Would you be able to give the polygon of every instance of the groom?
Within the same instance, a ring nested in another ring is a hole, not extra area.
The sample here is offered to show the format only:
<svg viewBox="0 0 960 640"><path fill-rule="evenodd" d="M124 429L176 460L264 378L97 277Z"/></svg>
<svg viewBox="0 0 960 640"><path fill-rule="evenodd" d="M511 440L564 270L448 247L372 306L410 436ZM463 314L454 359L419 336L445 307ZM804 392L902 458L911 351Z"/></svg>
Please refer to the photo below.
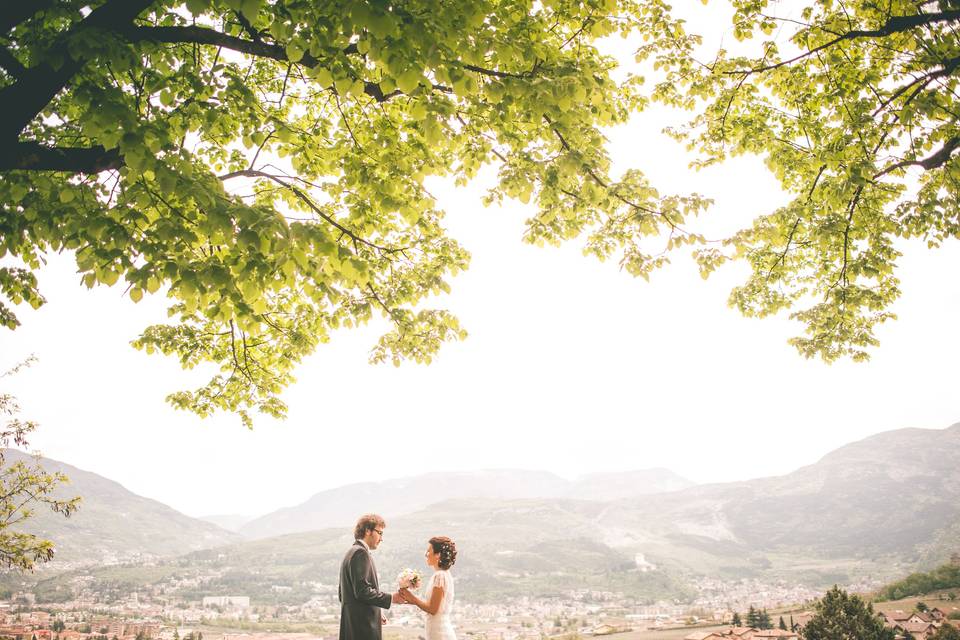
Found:
<svg viewBox="0 0 960 640"><path fill-rule="evenodd" d="M346 553L341 565L338 593L341 605L339 640L382 640L382 625L384 621L380 610L390 608L391 604L404 602L400 593L391 594L380 592L377 572L370 552L378 547L382 540L385 523L383 518L375 514L367 514L359 519L354 530L355 542Z"/></svg>

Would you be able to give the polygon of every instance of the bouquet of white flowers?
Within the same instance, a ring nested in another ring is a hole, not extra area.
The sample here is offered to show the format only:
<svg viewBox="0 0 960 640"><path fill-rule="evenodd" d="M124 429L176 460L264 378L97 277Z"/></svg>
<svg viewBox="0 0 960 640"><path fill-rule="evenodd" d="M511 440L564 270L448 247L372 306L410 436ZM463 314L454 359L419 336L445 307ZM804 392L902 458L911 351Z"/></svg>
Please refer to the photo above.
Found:
<svg viewBox="0 0 960 640"><path fill-rule="evenodd" d="M398 582L399 588L416 589L420 587L422 581L421 576L417 571L407 568L400 573L398 577Z"/></svg>

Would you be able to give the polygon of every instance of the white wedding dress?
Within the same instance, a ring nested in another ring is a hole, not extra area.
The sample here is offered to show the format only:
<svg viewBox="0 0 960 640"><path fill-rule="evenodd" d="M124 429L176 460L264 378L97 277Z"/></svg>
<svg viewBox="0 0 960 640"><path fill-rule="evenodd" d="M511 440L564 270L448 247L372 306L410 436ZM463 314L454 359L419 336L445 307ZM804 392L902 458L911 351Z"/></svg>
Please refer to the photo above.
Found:
<svg viewBox="0 0 960 640"><path fill-rule="evenodd" d="M431 598L434 587L442 587L444 595L437 613L432 615L426 613L425 640L456 640L456 635L453 626L451 616L455 597L453 576L446 570L438 570L433 575L427 585L425 594L427 601Z"/></svg>

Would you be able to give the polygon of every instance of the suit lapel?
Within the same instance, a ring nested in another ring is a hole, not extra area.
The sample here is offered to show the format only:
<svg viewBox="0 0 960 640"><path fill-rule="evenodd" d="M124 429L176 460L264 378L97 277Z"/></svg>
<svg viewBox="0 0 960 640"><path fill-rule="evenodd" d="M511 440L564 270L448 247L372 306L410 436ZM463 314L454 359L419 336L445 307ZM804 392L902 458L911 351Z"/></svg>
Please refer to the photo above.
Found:
<svg viewBox="0 0 960 640"><path fill-rule="evenodd" d="M372 553L360 540L356 540L355 545L360 547L362 552L367 554L370 562L370 567L373 579L373 585L375 589L379 590L379 581L378 574Z"/></svg>
<svg viewBox="0 0 960 640"><path fill-rule="evenodd" d="M370 558L370 565L373 576L373 584L375 589L379 590L379 583L378 572L375 563L374 559L371 552L367 551Z"/></svg>

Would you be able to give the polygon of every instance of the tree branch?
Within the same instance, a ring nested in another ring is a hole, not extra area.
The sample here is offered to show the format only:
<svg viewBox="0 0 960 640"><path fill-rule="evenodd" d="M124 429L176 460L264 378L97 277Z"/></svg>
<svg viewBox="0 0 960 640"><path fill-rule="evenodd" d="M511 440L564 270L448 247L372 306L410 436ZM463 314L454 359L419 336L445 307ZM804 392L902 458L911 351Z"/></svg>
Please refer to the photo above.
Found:
<svg viewBox="0 0 960 640"><path fill-rule="evenodd" d="M891 16L880 29L870 30L855 30L842 34L827 42L794 57L777 63L753 68L730 71L724 73L732 75L742 74L747 75L773 70L791 64L846 40L862 38L879 38L906 31L919 27L942 22L960 21L960 10L950 10L944 12L929 14L920 14L905 16Z"/></svg>
<svg viewBox="0 0 960 640"><path fill-rule="evenodd" d="M406 248L396 248L384 247L371 242L359 236L354 232L341 224L318 207L308 195L293 185L276 175L257 170L248 169L235 171L218 176L219 180L224 181L238 177L263 178L269 179L289 190L321 218L336 228L355 242L385 253L394 253L401 252Z"/></svg>
<svg viewBox="0 0 960 640"><path fill-rule="evenodd" d="M216 46L255 56L286 62L291 62L283 46L259 41L247 40L204 27L193 25L187 26L153 27L139 26L126 29L122 33L132 42L148 41L179 44L186 43L195 43ZM364 92L379 102L383 102L402 93L395 91L385 94L377 83L364 81ZM298 63L310 68L321 65L322 61L306 52Z"/></svg>
<svg viewBox="0 0 960 640"><path fill-rule="evenodd" d="M20 79L26 74L27 70L25 66L11 54L7 48L0 46L0 68L4 69L13 79Z"/></svg>
<svg viewBox="0 0 960 640"><path fill-rule="evenodd" d="M213 45L260 57L265 57L277 60L288 61L285 49L277 45L266 43L261 41L257 42L225 34L213 29L194 25L188 26L172 26L162 27L134 26L124 29L121 33L132 42L140 42L147 41L179 44L184 43L193 43ZM303 59L304 64L310 65L308 60L315 62L308 52Z"/></svg>
<svg viewBox="0 0 960 640"><path fill-rule="evenodd" d="M47 147L34 142L20 142L0 149L0 172L18 170L53 171L65 171L74 173L93 174L120 168L125 162L117 149L108 150L101 146L86 148L58 147Z"/></svg>
<svg viewBox="0 0 960 640"><path fill-rule="evenodd" d="M891 94L871 115L875 117L882 111L914 86L920 85L911 98L906 101L905 104L909 103L915 95L921 91L934 80L952 75L955 70L960 66L960 55L944 61L941 69L927 73L902 86Z"/></svg>
<svg viewBox="0 0 960 640"><path fill-rule="evenodd" d="M621 194L605 180L588 164L584 162L584 168L588 176L599 186L609 191L613 197L640 214L654 215L659 217L674 231L678 231L686 235L691 234L672 221L666 212L650 208L632 201ZM552 119L544 114L544 119L558 139L564 151L570 153L572 149L569 143L558 129Z"/></svg>
<svg viewBox="0 0 960 640"><path fill-rule="evenodd" d="M240 11L235 11L234 13L239 23L246 33L256 42L262 42L262 38L260 34Z"/></svg>
<svg viewBox="0 0 960 640"><path fill-rule="evenodd" d="M960 136L955 136L945 141L940 149L926 158L921 160L906 160L893 164L872 177L876 179L893 171L910 166L919 166L926 170L931 170L943 166L951 157L953 153L960 145Z"/></svg>
<svg viewBox="0 0 960 640"><path fill-rule="evenodd" d="M519 74L489 69L470 64L462 64L463 68L479 74L501 78L515 78L520 79L532 77L532 73Z"/></svg>

